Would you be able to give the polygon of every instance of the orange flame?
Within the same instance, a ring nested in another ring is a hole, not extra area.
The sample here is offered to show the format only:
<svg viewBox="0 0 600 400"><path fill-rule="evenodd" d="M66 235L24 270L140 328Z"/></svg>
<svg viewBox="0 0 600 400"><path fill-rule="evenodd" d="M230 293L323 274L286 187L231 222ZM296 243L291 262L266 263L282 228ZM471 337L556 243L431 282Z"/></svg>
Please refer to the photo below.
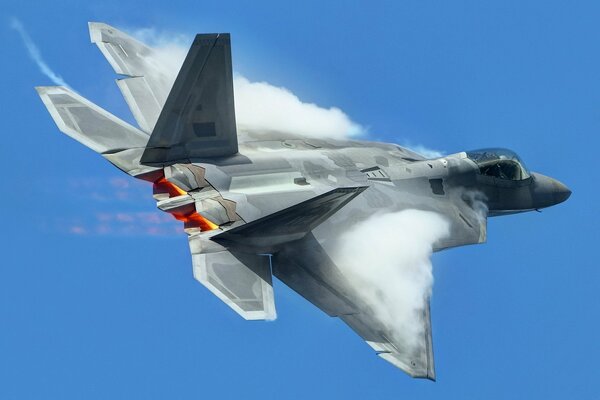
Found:
<svg viewBox="0 0 600 400"><path fill-rule="evenodd" d="M218 226L202 216L197 212L193 204L189 204L168 212L171 214L178 220L184 222L184 228L199 228L203 231L207 231L217 229ZM162 177L154 181L153 190L154 194L164 193L168 193L170 198L188 194L188 193L163 177Z"/></svg>
<svg viewBox="0 0 600 400"><path fill-rule="evenodd" d="M168 193L170 198L174 197L184 195L188 193L186 192L168 180L163 176L154 182L153 190L155 194L162 193Z"/></svg>
<svg viewBox="0 0 600 400"><path fill-rule="evenodd" d="M217 229L218 226L200 215L200 214L196 212L194 205L185 205L187 206L180 207L175 211L169 212L178 220L184 222L184 228L199 228L203 231L207 231Z"/></svg>

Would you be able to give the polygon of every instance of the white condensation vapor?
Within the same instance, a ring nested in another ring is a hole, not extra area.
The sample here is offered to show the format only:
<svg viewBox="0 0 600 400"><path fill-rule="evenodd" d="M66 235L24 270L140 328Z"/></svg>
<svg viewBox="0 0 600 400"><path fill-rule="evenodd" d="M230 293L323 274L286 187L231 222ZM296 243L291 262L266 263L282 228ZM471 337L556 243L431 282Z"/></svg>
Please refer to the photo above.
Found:
<svg viewBox="0 0 600 400"><path fill-rule="evenodd" d="M410 209L401 211L376 214L357 224L339 238L333 255L334 260L358 295L371 309L374 314L389 330L395 341L407 352L417 351L423 343L425 324L423 320L424 310L432 290L433 278L431 258L435 242L449 235L449 222L439 214L433 212Z"/></svg>
<svg viewBox="0 0 600 400"><path fill-rule="evenodd" d="M324 108L314 104L301 101L294 93L283 87L277 87L265 82L252 82L242 76L238 75L234 77L234 86L236 106L236 115L241 129L256 131L267 129L280 132L318 138L327 137L334 139L362 136L366 130L360 125L352 121L343 111L336 107Z"/></svg>
<svg viewBox="0 0 600 400"><path fill-rule="evenodd" d="M145 28L141 29L125 29L125 31L130 33L136 39L152 48L157 60L151 60L153 65L160 70L173 82L174 82L186 56L193 39L187 35L169 32L160 32L152 28Z"/></svg>
<svg viewBox="0 0 600 400"><path fill-rule="evenodd" d="M40 72L47 76L54 84L61 86L69 87L62 77L57 74L51 69L43 58L38 48L28 34L20 20L14 17L10 19L10 27L16 31L21 38L29 56L39 68Z"/></svg>
<svg viewBox="0 0 600 400"><path fill-rule="evenodd" d="M342 139L364 135L367 131L363 126L353 121L340 109L336 107L324 108L312 103L304 102L288 89L272 85L266 82L253 82L238 73L234 73L234 85L236 120L240 130L249 131L272 131L307 137ZM130 31L134 37L153 48L157 57L156 64L163 66L162 70L174 81L188 51L191 38L180 34L158 32L154 29L139 29Z"/></svg>
<svg viewBox="0 0 600 400"><path fill-rule="evenodd" d="M483 192L476 190L463 189L461 193L462 198L475 212L478 218L480 223L485 226L488 215L489 210L487 204L487 196Z"/></svg>
<svg viewBox="0 0 600 400"><path fill-rule="evenodd" d="M239 73L234 73L234 83L236 119L239 129L256 132L265 131L272 131L301 136L317 138L344 139L366 137L369 131L362 125L355 122L342 110L336 107L324 108L316 104L304 102L288 88L275 86L265 81L257 82L251 81ZM137 39L153 48L157 59L153 61L173 82L188 52L192 37L174 32L162 32L152 28L124 29ZM419 144L405 146L427 158L440 158L442 153Z"/></svg>
<svg viewBox="0 0 600 400"><path fill-rule="evenodd" d="M406 147L428 159L432 159L439 158L443 156L443 153L437 150L431 149L426 147L422 145L412 145L408 144L410 145L406 145Z"/></svg>

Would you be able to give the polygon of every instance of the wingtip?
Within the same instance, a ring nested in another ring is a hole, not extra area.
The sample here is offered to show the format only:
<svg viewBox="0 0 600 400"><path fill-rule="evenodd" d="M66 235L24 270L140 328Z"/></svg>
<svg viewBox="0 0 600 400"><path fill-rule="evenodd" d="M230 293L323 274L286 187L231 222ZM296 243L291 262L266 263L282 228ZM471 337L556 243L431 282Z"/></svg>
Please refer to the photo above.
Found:
<svg viewBox="0 0 600 400"><path fill-rule="evenodd" d="M415 374L409 373L409 374L412 378L428 380L434 382L436 382L436 378L435 373L428 371L427 373L423 375L419 374Z"/></svg>
<svg viewBox="0 0 600 400"><path fill-rule="evenodd" d="M52 86L35 86L34 88L40 96L51 92L61 91L59 92L73 92L69 87L60 85L56 85Z"/></svg>
<svg viewBox="0 0 600 400"><path fill-rule="evenodd" d="M436 376L435 371L434 371L430 369L430 370L427 371L427 375L424 378L429 380L433 382L436 382Z"/></svg>
<svg viewBox="0 0 600 400"><path fill-rule="evenodd" d="M102 37L102 28L105 24L98 22L88 22L88 26L90 37L91 42L94 43L101 41Z"/></svg>
<svg viewBox="0 0 600 400"><path fill-rule="evenodd" d="M436 382L436 377L435 370L430 366L428 366L426 371L423 371L419 373L410 375L414 378L424 379L432 381L432 382Z"/></svg>
<svg viewBox="0 0 600 400"><path fill-rule="evenodd" d="M97 22L89 21L88 26L90 37L91 43L106 42L105 36L112 36L116 32L121 32L112 26L102 22Z"/></svg>
<svg viewBox="0 0 600 400"><path fill-rule="evenodd" d="M108 28L113 28L105 23L93 21L89 21L88 23L88 27L90 30L100 30Z"/></svg>
<svg viewBox="0 0 600 400"><path fill-rule="evenodd" d="M276 313L266 312L260 312L242 313L238 312L240 311L234 310L243 318L248 321L274 321L278 318L277 317Z"/></svg>
<svg viewBox="0 0 600 400"><path fill-rule="evenodd" d="M54 88L57 88L57 86L35 86L34 88L38 94L39 95L41 96L44 95L50 91Z"/></svg>

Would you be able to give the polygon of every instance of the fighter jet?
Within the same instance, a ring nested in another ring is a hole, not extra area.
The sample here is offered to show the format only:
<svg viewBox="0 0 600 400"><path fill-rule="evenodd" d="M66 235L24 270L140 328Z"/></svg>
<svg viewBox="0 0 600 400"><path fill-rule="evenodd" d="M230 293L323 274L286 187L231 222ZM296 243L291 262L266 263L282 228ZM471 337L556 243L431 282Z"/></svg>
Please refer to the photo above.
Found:
<svg viewBox="0 0 600 400"><path fill-rule="evenodd" d="M366 341L378 355L414 377L435 379L431 332L429 298L425 298L416 344L407 347L352 289L340 265L336 265L331 254L331 240L378 211L422 210L438 213L448 221L450 234L434 243L432 251L486 242L487 217L537 210L563 202L572 194L568 188L557 180L529 170L515 152L496 148L462 152L432 159L395 144L350 140L332 140L297 136L274 131L262 132L244 130L236 126L230 34L197 34L173 83L155 50L104 23L88 23L91 37L120 78L116 81L139 126L131 126L65 86L49 86L36 88L59 130L97 152L115 166L135 178L150 182L158 208L183 222L191 251L194 277L233 310L246 320L272 320L276 315L272 279L273 275L331 317L338 317ZM364 251L370 250L366 239Z"/></svg>

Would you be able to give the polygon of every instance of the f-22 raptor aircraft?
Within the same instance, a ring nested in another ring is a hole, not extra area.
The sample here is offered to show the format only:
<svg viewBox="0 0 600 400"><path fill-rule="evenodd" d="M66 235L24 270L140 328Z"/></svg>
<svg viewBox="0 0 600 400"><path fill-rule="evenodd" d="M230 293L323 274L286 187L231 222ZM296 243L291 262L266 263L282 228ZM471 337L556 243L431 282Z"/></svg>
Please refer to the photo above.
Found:
<svg viewBox="0 0 600 400"><path fill-rule="evenodd" d="M159 208L183 222L191 250L194 277L243 318L250 320L270 320L276 316L272 280L273 275L330 316L338 317L359 334L380 356L414 377L435 379L428 297L424 301L416 345L404 344L348 284L342 268L334 262L328 242L376 212L414 209L440 213L449 223L449 235L433 244L433 251L485 242L487 217L541 209L563 202L572 194L565 185L551 178L528 170L516 153L505 149L488 149L458 153L431 160L395 144L347 140L326 140L279 133L245 131L236 127L230 34L197 34L174 83L168 76L153 49L104 23L89 23L91 37L117 73L125 77L116 81L139 127L131 126L68 88L59 86L36 87L37 91L60 130L95 151L125 173L153 184L153 194Z"/></svg>

